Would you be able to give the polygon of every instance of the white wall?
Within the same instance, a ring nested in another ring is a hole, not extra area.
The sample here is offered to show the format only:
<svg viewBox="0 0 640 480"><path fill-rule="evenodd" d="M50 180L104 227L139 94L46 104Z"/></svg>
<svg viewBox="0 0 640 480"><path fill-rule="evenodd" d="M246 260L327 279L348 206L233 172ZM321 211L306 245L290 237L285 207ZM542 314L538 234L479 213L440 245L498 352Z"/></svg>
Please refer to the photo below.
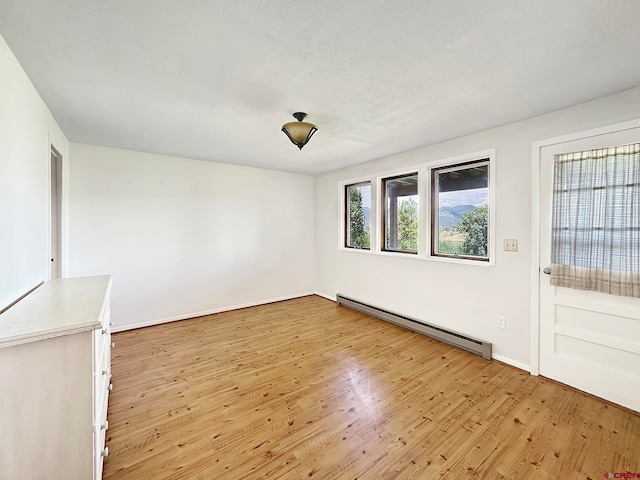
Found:
<svg viewBox="0 0 640 480"><path fill-rule="evenodd" d="M640 87L632 90L524 121L381 159L316 177L316 290L332 297L338 292L363 301L493 342L495 357L528 369L530 341L531 207L531 143L538 140L629 120L640 117ZM497 252L495 266L483 267L342 251L338 250L341 209L337 182L473 152L496 148L496 222ZM502 243L504 238L514 238L519 240L519 252L503 252ZM503 330L495 328L498 315L506 315L507 327Z"/></svg>
<svg viewBox="0 0 640 480"><path fill-rule="evenodd" d="M202 313L313 292L313 276L314 178L308 176L71 143L70 196L70 275L74 276L113 273L112 312L117 329L134 325L151 324L164 319L183 318Z"/></svg>
<svg viewBox="0 0 640 480"><path fill-rule="evenodd" d="M0 37L0 309L9 304L41 281L48 279L49 273L50 212L49 207L50 185L49 175L50 165L50 141L63 156L63 210L67 206L64 190L67 186L67 171L64 162L68 156L68 141L57 125L51 114L2 37ZM67 218L63 216L63 237Z"/></svg>

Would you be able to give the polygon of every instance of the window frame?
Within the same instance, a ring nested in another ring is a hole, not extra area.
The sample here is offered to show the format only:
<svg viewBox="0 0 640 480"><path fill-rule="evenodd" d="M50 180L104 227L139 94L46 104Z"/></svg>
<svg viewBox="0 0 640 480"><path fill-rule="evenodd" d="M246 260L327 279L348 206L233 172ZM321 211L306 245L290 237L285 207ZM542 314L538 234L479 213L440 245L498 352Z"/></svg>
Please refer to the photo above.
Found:
<svg viewBox="0 0 640 480"><path fill-rule="evenodd" d="M439 166L435 166L429 169L430 179L430 211L431 215L429 233L430 242L429 257L440 258L467 260L475 262L490 262L492 250L492 224L493 210L492 206L491 157L487 157L455 164L450 163ZM482 166L487 165L487 253L485 257L471 255L443 253L437 252L436 248L439 244L439 207L438 194L439 196L437 177L438 173L464 170L472 166Z"/></svg>
<svg viewBox="0 0 640 480"><path fill-rule="evenodd" d="M393 253L414 255L418 255L420 244L421 219L420 198L420 173L417 168L415 171L389 176L380 177L381 192L380 197L381 212L380 251L387 253ZM387 210L387 181L409 177L416 176L416 195L418 195L418 227L417 250L412 250L388 248L386 242Z"/></svg>
<svg viewBox="0 0 640 480"><path fill-rule="evenodd" d="M496 173L497 165L495 147L448 157L429 158L428 152L422 156L427 159L420 163L410 163L399 168L385 170L367 169L370 173L338 180L336 192L339 200L335 212L337 224L336 246L339 251L360 254L420 260L441 263L457 264L483 268L495 266L496 260L497 239L496 222L496 202L497 192ZM431 227L432 219L431 170L442 167L449 167L464 163L473 163L487 160L489 164L489 196L488 243L488 261L480 261L459 256L431 256L431 246L433 239L431 235ZM413 251L405 253L400 250L383 250L384 233L383 226L383 203L382 180L393 177L403 177L416 173L418 177L418 208L420 221L418 227L418 250L416 255ZM344 244L345 234L344 214L346 185L352 185L361 182L371 182L370 249L346 248Z"/></svg>
<svg viewBox="0 0 640 480"><path fill-rule="evenodd" d="M343 187L343 234L342 247L346 249L364 251L371 251L371 246L373 242L372 234L374 233L371 224L372 206L373 202L371 198L373 195L373 182L370 180L364 180L353 183L345 183ZM348 194L349 188L354 187L368 186L370 187L370 202L369 209L370 207L369 238L369 247L361 247L349 245L349 230L350 208L350 198Z"/></svg>

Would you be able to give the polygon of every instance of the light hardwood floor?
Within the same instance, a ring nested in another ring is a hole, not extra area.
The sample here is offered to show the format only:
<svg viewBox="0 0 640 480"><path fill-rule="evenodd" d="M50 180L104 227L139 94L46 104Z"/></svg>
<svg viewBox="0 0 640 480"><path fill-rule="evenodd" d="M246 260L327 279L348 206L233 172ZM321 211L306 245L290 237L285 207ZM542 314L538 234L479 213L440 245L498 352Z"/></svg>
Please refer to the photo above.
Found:
<svg viewBox="0 0 640 480"><path fill-rule="evenodd" d="M351 310L315 295L298 299L115 334L112 367L114 388L109 401L107 443L111 454L105 459L104 479L310 479L547 479L600 479L608 472L640 472L640 415L543 378L537 377L496 361L486 361L468 353Z"/></svg>

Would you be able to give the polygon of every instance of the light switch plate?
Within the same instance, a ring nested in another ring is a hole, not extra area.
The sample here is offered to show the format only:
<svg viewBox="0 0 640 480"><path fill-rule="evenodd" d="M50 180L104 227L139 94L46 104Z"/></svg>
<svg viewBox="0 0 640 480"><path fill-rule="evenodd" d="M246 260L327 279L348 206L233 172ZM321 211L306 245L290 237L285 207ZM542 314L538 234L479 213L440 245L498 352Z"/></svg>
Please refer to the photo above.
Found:
<svg viewBox="0 0 640 480"><path fill-rule="evenodd" d="M518 240L516 239L505 239L504 242L504 251L518 251Z"/></svg>

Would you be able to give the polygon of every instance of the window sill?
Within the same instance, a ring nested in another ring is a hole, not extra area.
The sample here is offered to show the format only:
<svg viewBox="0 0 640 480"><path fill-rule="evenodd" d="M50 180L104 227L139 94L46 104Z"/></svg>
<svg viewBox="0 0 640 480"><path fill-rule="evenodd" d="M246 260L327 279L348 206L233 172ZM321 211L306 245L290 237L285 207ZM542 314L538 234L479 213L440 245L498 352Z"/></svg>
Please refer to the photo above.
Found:
<svg viewBox="0 0 640 480"><path fill-rule="evenodd" d="M379 251L338 247L339 251L361 253L379 256L400 258L445 263L474 266L479 267L491 267L495 264L493 260L483 261L445 257L440 257L428 255L415 254L384 251Z"/></svg>
<svg viewBox="0 0 640 480"><path fill-rule="evenodd" d="M340 246L339 249L341 251L368 254L375 253L370 249L349 248Z"/></svg>

